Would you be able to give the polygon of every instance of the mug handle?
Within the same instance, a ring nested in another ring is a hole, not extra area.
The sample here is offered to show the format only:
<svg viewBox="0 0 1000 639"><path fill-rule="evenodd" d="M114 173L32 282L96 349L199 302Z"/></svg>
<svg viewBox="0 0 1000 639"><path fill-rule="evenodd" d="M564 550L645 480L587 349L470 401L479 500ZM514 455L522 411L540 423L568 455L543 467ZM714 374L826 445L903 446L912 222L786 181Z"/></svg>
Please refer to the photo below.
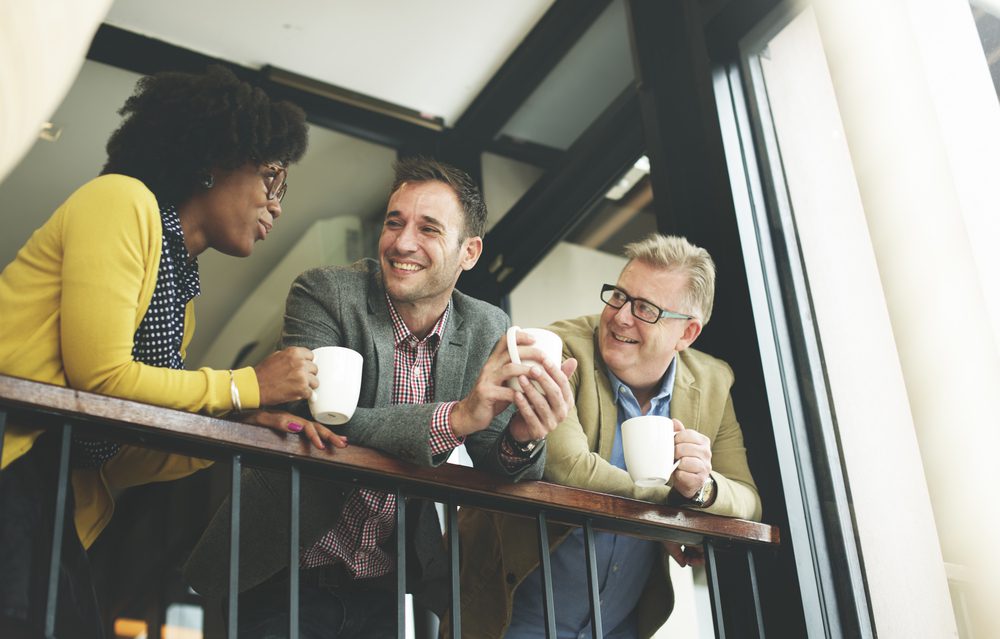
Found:
<svg viewBox="0 0 1000 639"><path fill-rule="evenodd" d="M670 469L667 475L667 480L669 482L674 472L678 467L681 460L677 459L673 464ZM676 436L680 431L675 431L674 436L676 439Z"/></svg>
<svg viewBox="0 0 1000 639"><path fill-rule="evenodd" d="M517 348L516 335L517 331L522 329L518 326L511 326L506 333L507 348L510 356L513 363L520 365L521 361Z"/></svg>
<svg viewBox="0 0 1000 639"><path fill-rule="evenodd" d="M674 472L678 467L680 462L678 458L671 467L669 472L668 473L668 480L669 480Z"/></svg>

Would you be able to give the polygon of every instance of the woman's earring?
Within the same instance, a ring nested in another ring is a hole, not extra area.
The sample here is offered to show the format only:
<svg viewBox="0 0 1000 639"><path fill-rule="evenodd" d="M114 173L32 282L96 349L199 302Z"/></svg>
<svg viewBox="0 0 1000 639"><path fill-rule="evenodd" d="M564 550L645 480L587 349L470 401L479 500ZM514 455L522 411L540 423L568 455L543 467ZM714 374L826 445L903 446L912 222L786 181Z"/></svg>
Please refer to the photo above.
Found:
<svg viewBox="0 0 1000 639"><path fill-rule="evenodd" d="M204 175L201 181L201 185L206 189L211 189L214 185L214 179L213 175L209 173Z"/></svg>

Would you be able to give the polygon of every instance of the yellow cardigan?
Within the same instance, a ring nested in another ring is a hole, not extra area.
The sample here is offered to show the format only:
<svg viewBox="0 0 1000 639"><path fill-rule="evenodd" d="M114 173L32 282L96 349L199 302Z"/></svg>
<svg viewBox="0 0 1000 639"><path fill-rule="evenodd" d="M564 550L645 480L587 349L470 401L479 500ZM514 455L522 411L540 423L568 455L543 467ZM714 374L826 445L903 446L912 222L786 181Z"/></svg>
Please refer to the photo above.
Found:
<svg viewBox="0 0 1000 639"><path fill-rule="evenodd" d="M219 415L232 410L228 371L204 368L192 371L154 367L132 360L133 336L146 312L155 288L161 251L162 229L157 200L141 181L117 174L97 177L80 188L37 230L0 275L0 370L2 374L184 410ZM72 478L76 503L75 524L84 547L90 546L110 519L114 508L112 495L133 485L181 478L211 463L207 461L127 446L99 469L74 469ZM4 436L2 468L28 452L42 431L12 424ZM259 387L252 367L234 371L244 409L259 407ZM182 356L194 332L193 299L186 308Z"/></svg>

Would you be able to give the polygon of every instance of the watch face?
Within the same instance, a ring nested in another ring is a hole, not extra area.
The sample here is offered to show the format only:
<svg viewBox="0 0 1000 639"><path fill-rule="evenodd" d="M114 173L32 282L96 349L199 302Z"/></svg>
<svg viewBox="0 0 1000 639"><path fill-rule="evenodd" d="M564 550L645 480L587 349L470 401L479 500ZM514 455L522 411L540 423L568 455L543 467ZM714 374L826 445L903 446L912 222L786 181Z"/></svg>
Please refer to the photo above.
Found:
<svg viewBox="0 0 1000 639"><path fill-rule="evenodd" d="M710 498L714 484L714 479L709 477L698 492L691 500L698 506L703 506Z"/></svg>

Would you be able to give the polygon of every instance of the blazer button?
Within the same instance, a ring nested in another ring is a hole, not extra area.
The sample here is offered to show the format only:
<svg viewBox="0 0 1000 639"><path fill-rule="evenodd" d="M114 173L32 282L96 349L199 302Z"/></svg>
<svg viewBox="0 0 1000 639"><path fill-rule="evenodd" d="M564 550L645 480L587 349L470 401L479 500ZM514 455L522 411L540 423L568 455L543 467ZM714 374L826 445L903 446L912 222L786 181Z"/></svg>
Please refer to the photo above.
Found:
<svg viewBox="0 0 1000 639"><path fill-rule="evenodd" d="M516 576L512 573L507 573L506 578L507 583L510 585L514 585L516 582Z"/></svg>

